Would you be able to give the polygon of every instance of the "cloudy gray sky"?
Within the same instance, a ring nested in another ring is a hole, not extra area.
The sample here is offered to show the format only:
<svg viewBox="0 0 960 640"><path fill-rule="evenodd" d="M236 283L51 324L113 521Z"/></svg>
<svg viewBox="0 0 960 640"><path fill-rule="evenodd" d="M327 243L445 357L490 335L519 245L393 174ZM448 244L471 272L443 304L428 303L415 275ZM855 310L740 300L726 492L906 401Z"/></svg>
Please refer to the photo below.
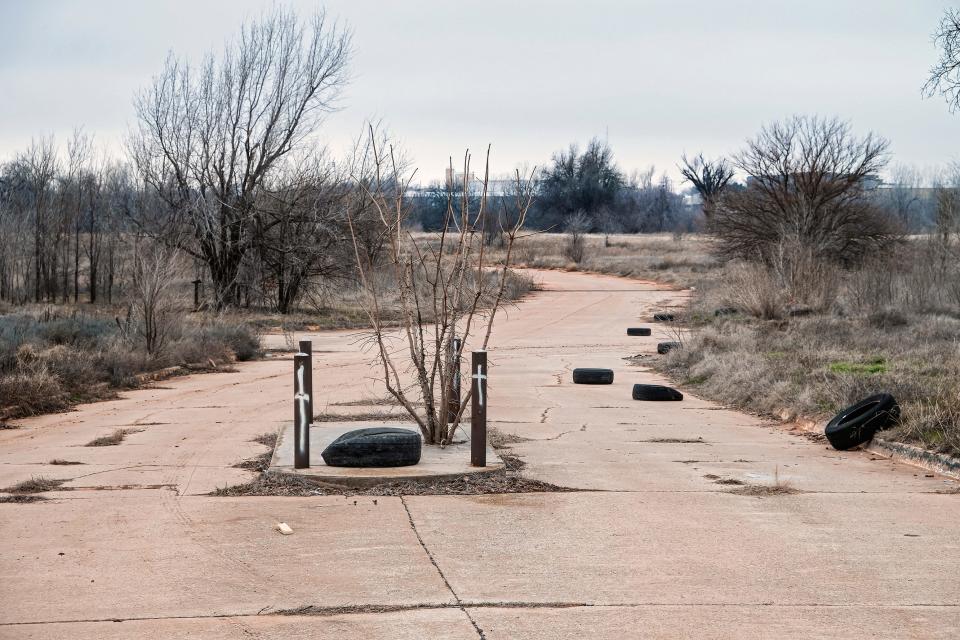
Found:
<svg viewBox="0 0 960 640"><path fill-rule="evenodd" d="M543 164L556 149L597 136L607 136L622 167L628 171L652 165L674 174L680 153L703 151L710 155L732 152L763 123L797 113L835 115L851 120L857 132L876 131L891 140L895 161L927 167L959 159L960 115L950 115L942 99L921 100L920 88L936 54L929 37L947 3L933 0L726 0L522 0L465 2L446 0L292 2L303 13L323 5L354 31L353 82L346 92L343 109L325 124L332 148L343 149L369 116L382 118L411 153L424 178L439 177L449 157L493 143L492 169L508 172L520 163ZM0 0L0 160L7 159L37 135L53 133L62 141L79 124L116 152L132 117L131 94L159 70L168 50L196 59L234 33L243 19L272 4L250 0Z"/></svg>

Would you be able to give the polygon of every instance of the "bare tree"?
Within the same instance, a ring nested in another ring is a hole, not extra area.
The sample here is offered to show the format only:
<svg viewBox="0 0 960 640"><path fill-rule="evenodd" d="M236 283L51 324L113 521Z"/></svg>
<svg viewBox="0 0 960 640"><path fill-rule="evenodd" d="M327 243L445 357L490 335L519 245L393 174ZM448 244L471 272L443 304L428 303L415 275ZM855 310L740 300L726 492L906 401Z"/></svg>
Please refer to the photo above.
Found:
<svg viewBox="0 0 960 640"><path fill-rule="evenodd" d="M882 190L883 202L891 211L904 230L911 230L922 226L921 214L926 204L921 190L923 179L920 173L915 168L898 163L890 172L890 183Z"/></svg>
<svg viewBox="0 0 960 640"><path fill-rule="evenodd" d="M351 189L341 178L339 171L324 155L292 162L267 185L257 206L256 229L257 253L270 283L263 287L273 289L276 309L281 313L288 313L311 280L318 278L344 276L349 264L348 239L345 212Z"/></svg>
<svg viewBox="0 0 960 640"><path fill-rule="evenodd" d="M579 211L567 219L565 226L565 230L567 234L567 240L564 250L564 256L578 264L583 261L585 250L585 234L589 231L590 225L590 220L584 212Z"/></svg>
<svg viewBox="0 0 960 640"><path fill-rule="evenodd" d="M933 36L933 43L939 49L940 58L930 69L928 78L922 89L923 93L926 97L941 95L945 98L951 111L956 111L960 106L960 9L948 8L943 15Z"/></svg>
<svg viewBox="0 0 960 640"><path fill-rule="evenodd" d="M514 243L533 201L532 181L516 172L515 209L503 231L505 239L505 257L501 265L488 263L482 235L487 202L489 155L479 205L473 209L466 194L456 208L451 196L445 221L438 234L419 238L405 229L410 210L404 200L413 174L408 172L393 147L384 144L371 127L362 165L371 168L372 182L359 173L356 181L376 209L380 221L387 234L387 253L383 264L390 277L389 285L374 273L355 240L355 259L362 290L362 303L373 327L371 337L387 390L417 422L427 444L449 443L469 400L469 392L452 422L447 424L447 408L453 381L449 343L454 336L462 338L465 350L487 348L496 313L503 299ZM400 329L396 334L385 326L387 286L399 297ZM470 153L464 159L464 182L470 178ZM394 341L406 342L404 349L395 349ZM413 379L412 386L407 383L408 372ZM487 324L485 330L479 327L481 320Z"/></svg>
<svg viewBox="0 0 960 640"><path fill-rule="evenodd" d="M176 270L176 250L170 245L138 238L133 256L132 283L132 307L136 331L148 353L152 356L160 355L170 336L171 326L176 312L173 295L172 285Z"/></svg>
<svg viewBox="0 0 960 640"><path fill-rule="evenodd" d="M18 162L22 166L25 180L32 198L34 235L33 251L34 255L34 302L41 302L42 292L49 296L53 295L49 255L51 249L48 237L48 232L51 222L54 194L54 185L59 169L56 146L52 137L32 141L27 151L18 157Z"/></svg>
<svg viewBox="0 0 960 640"><path fill-rule="evenodd" d="M171 228L188 228L194 239L182 248L207 263L212 278L217 308L238 302L238 278L244 260L254 243L253 229L257 197L283 157L308 142L326 115L335 108L337 97L347 81L347 64L350 54L350 33L328 21L323 11L302 22L293 11L277 9L244 26L238 40L227 44L220 59L210 54L197 71L172 54L151 86L138 94L134 102L140 126L128 145L144 181L158 193L172 215L160 228L149 229L158 237L165 237Z"/></svg>
<svg viewBox="0 0 960 640"><path fill-rule="evenodd" d="M723 192L733 177L734 169L724 157L714 160L706 160L702 153L689 160L685 154L682 158L682 164L679 168L684 178L692 184L701 197L703 204L703 214L708 221L711 217L713 203Z"/></svg>
<svg viewBox="0 0 960 640"><path fill-rule="evenodd" d="M887 141L872 134L859 138L852 134L849 124L840 120L797 116L765 127L734 158L735 165L749 176L744 190L728 191L715 203L710 229L719 241L718 247L724 255L771 263L782 259L784 247L795 247L804 255L846 263L855 262L872 249L882 248L898 237L889 215L869 194L870 188L886 161Z"/></svg>

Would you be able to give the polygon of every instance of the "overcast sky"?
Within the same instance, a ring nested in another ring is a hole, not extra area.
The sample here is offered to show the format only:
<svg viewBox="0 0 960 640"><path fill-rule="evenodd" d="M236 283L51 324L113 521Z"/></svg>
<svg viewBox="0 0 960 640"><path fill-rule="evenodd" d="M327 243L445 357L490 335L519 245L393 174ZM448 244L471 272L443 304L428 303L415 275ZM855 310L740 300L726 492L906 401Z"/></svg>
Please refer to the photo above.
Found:
<svg viewBox="0 0 960 640"><path fill-rule="evenodd" d="M674 175L681 153L729 154L764 123L796 113L834 115L850 120L857 132L875 131L891 140L895 161L928 167L960 159L960 115L950 115L942 99L921 99L920 88L936 55L930 36L947 3L930 0L726 0L579 0L403 0L341 0L325 2L292 2L304 14L321 5L354 31L353 82L345 93L344 108L324 125L333 150L343 149L370 116L383 119L412 155L423 179L440 177L449 156L493 145L493 171L508 172L521 163L541 165L567 144L606 135L622 168L628 171L653 165ZM62 141L80 124L116 153L133 116L131 95L158 72L169 49L195 60L236 32L241 22L272 3L247 0L0 0L0 160L8 159L34 136L53 133Z"/></svg>

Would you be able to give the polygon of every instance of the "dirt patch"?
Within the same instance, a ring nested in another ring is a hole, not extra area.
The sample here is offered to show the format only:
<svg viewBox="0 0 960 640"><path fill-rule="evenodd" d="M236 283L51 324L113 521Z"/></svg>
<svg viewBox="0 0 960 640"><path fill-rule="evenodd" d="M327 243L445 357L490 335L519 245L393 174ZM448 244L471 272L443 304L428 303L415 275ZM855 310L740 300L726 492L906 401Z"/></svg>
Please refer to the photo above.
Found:
<svg viewBox="0 0 960 640"><path fill-rule="evenodd" d="M367 421L378 422L414 421L413 417L404 411L404 413L385 411L373 411L353 414L333 413L325 413L314 416L314 423L331 422L363 422Z"/></svg>
<svg viewBox="0 0 960 640"><path fill-rule="evenodd" d="M694 439L672 438L654 438L652 439L633 441L633 442L667 444L708 444L701 438Z"/></svg>
<svg viewBox="0 0 960 640"><path fill-rule="evenodd" d="M34 494L58 489L61 485L68 481L67 479L51 479L40 476L36 476L6 488L2 491L13 494Z"/></svg>
<svg viewBox="0 0 960 640"><path fill-rule="evenodd" d="M5 422L0 422L0 430L13 430L21 428L20 426Z"/></svg>
<svg viewBox="0 0 960 640"><path fill-rule="evenodd" d="M717 484L721 485L742 486L747 484L740 480L732 478L722 478L715 480L716 485Z"/></svg>
<svg viewBox="0 0 960 640"><path fill-rule="evenodd" d="M86 464L78 461L73 461L62 459L53 459L48 462L48 464L53 465L63 466L72 465L79 465Z"/></svg>
<svg viewBox="0 0 960 640"><path fill-rule="evenodd" d="M577 490L521 477L512 471L501 470L486 474L472 474L450 479L421 480L386 483L370 487L356 487L346 488L323 484L305 477L288 474L265 473L250 483L217 489L209 495L224 497L247 496L319 496L323 495L366 496L449 495L471 495L548 492L568 492Z"/></svg>

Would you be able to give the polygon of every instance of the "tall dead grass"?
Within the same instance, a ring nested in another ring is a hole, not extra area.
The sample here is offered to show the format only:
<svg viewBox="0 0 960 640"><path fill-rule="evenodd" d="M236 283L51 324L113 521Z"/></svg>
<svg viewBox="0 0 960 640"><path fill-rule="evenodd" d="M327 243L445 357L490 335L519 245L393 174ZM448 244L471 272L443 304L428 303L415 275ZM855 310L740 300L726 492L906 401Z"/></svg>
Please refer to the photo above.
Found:
<svg viewBox="0 0 960 640"><path fill-rule="evenodd" d="M62 410L78 403L113 397L117 389L135 387L140 384L141 374L192 363L224 363L255 358L260 352L259 337L245 325L206 319L184 317L171 333L171 339L162 352L149 354L139 340L125 332L121 321L65 308L45 307L22 309L15 314L0 315L0 417L7 419Z"/></svg>
<svg viewBox="0 0 960 640"><path fill-rule="evenodd" d="M695 387L698 393L727 404L760 413L826 419L842 408L872 393L891 392L903 406L901 424L886 436L945 452L960 453L960 298L955 297L950 282L960 280L960 254L955 249L921 237L886 255L875 256L853 271L821 262L802 264L790 279L776 268L732 262L699 283L691 302L691 334L682 350L670 352L658 365L679 381ZM716 315L716 308L737 308L737 315Z"/></svg>

